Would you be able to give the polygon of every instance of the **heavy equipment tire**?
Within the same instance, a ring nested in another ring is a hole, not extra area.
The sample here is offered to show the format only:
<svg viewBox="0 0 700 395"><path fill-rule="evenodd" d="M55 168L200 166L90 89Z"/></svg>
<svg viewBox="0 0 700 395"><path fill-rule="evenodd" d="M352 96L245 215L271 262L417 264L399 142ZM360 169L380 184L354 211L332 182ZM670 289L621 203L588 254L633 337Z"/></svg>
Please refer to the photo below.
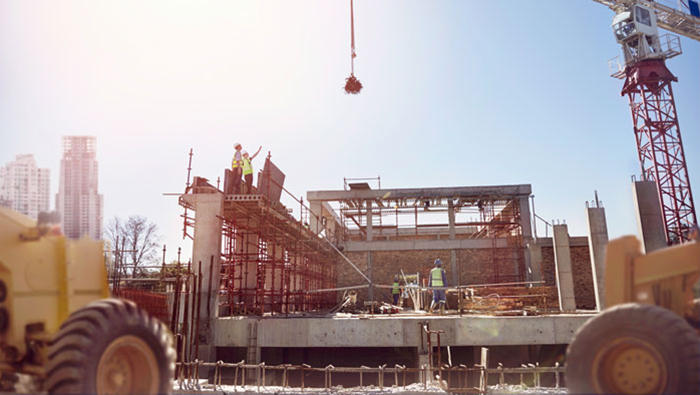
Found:
<svg viewBox="0 0 700 395"><path fill-rule="evenodd" d="M75 312L65 321L49 346L45 388L51 394L167 394L171 393L175 362L175 353L172 336L164 324L159 320L150 316L132 302L119 299L107 299L94 302Z"/></svg>
<svg viewBox="0 0 700 395"><path fill-rule="evenodd" d="M630 303L613 307L592 318L579 328L567 350L566 359L566 382L569 394L700 394L700 337L685 320L671 311L659 306Z"/></svg>

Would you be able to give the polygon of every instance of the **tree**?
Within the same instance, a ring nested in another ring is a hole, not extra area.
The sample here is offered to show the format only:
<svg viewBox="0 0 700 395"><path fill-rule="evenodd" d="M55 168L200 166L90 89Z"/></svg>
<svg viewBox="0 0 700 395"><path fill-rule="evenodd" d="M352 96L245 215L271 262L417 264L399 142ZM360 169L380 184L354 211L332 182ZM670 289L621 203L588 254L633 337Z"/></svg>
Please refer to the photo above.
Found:
<svg viewBox="0 0 700 395"><path fill-rule="evenodd" d="M149 264L159 264L158 257L160 236L156 224L141 216L133 215L126 220L116 217L110 220L105 230L105 237L113 248L115 265L120 268L123 274L127 274L130 271L134 275L144 270L138 266L143 266Z"/></svg>

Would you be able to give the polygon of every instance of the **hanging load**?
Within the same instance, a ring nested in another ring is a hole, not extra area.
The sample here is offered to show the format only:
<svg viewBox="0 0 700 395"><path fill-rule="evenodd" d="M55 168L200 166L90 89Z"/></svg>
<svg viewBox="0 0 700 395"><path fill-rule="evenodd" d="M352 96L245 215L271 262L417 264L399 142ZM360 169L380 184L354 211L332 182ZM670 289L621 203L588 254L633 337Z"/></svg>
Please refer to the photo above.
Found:
<svg viewBox="0 0 700 395"><path fill-rule="evenodd" d="M354 76L354 59L356 56L355 48L354 27L354 17L353 0L350 0L351 28L351 72L350 76L346 80L345 86L344 88L346 93L351 94L358 94L363 86L361 82Z"/></svg>

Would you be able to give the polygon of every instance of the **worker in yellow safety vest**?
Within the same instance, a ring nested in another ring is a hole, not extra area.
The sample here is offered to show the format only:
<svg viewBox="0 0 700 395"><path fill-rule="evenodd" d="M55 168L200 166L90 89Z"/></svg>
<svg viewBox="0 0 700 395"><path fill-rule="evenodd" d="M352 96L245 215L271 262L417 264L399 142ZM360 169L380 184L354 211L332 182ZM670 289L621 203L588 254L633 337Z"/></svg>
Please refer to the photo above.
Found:
<svg viewBox="0 0 700 395"><path fill-rule="evenodd" d="M442 268L442 263L439 258L434 261L435 267L430 271L429 282L429 287L447 287L446 275L444 270ZM446 302L445 293L445 289L432 289L433 296L433 300L430 307L430 311L433 311L436 305L439 305L440 311L444 312Z"/></svg>
<svg viewBox="0 0 700 395"><path fill-rule="evenodd" d="M394 281L392 287L393 304L398 306L399 304L399 298L401 291L400 287L399 278L398 276L394 276Z"/></svg>
<svg viewBox="0 0 700 395"><path fill-rule="evenodd" d="M251 156L250 157L247 151L243 151L242 158L242 172L246 185L246 194L252 194L253 178L253 169L251 161L258 155L262 147L260 146L256 152L256 153Z"/></svg>
<svg viewBox="0 0 700 395"><path fill-rule="evenodd" d="M232 188L234 194L240 194L240 190L242 170L243 161L242 160L242 152L241 154L242 147L240 143L235 143L234 146L235 150L231 165L232 175Z"/></svg>

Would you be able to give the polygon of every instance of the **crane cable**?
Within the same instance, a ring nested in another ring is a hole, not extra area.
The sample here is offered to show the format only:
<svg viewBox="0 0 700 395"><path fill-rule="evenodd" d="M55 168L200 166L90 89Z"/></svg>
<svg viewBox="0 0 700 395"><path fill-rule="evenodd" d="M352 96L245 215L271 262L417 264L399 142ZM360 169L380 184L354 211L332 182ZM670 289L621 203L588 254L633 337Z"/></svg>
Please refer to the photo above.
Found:
<svg viewBox="0 0 700 395"><path fill-rule="evenodd" d="M351 75L354 75L354 59L357 55L356 54L355 47L354 24L354 15L353 0L350 0L350 5L351 27Z"/></svg>
<svg viewBox="0 0 700 395"><path fill-rule="evenodd" d="M351 40L351 74L346 80L345 88L345 92L349 94L358 94L363 87L361 83L354 75L354 59L356 56L355 46L354 25L354 7L353 0L350 0L350 6Z"/></svg>

